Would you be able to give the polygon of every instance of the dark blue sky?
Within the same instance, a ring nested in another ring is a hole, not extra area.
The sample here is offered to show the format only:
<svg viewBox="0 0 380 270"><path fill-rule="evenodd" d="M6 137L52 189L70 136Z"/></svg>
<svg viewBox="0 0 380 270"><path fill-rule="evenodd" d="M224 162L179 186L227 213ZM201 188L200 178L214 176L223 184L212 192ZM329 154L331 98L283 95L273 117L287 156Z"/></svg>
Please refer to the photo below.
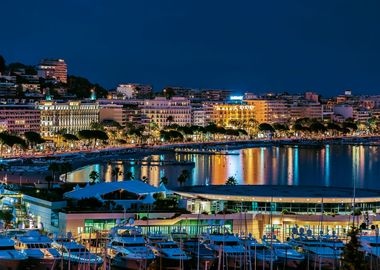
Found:
<svg viewBox="0 0 380 270"><path fill-rule="evenodd" d="M16 61L35 64L43 57L65 58L69 66L69 73L84 76L109 88L123 82L152 83L156 89L169 85L209 88L226 88L259 93L270 91L283 91L296 92L314 90L326 95L337 94L348 88L361 93L380 93L380 1L335 0L301 1L284 0L272 1L220 1L192 0L184 1L136 0L132 1L86 0L35 0L2 0L0 4L1 33L0 38L0 54L4 55L8 63Z"/></svg>

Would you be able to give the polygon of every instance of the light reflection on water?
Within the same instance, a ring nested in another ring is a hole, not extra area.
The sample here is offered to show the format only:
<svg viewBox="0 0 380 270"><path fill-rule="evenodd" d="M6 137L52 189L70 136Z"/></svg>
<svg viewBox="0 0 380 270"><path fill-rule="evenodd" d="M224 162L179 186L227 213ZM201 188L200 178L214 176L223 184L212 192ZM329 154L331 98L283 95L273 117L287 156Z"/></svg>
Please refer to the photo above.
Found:
<svg viewBox="0 0 380 270"><path fill-rule="evenodd" d="M100 165L98 164L87 166L68 175L68 181L75 182L83 182L87 180L90 172L94 170L99 172L106 181L120 181L125 178L126 172L130 171L136 179L140 179L144 176L148 178L153 185L159 185L161 177L166 176L169 180L169 185L177 185L177 178L185 168L191 172L191 176L185 184L196 185L224 184L228 177L234 176L240 184L261 184L301 185L342 186L350 187L356 182L357 187L380 189L380 182L378 178L380 172L379 147L366 146L328 145L324 147L264 147L250 148L239 150L240 155L214 156L194 154L176 154L152 155L151 160L166 160L191 161L195 162L195 167L187 166L142 166L134 164L123 165L122 163ZM122 174L116 176L111 174L115 167L119 167Z"/></svg>

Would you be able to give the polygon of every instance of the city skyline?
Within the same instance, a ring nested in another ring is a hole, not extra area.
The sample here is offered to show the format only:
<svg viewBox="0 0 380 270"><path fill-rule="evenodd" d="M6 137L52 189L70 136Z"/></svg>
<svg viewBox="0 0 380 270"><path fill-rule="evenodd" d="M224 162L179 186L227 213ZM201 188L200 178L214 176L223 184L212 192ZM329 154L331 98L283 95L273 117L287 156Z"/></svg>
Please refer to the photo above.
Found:
<svg viewBox="0 0 380 270"><path fill-rule="evenodd" d="M114 88L120 83L136 82L152 84L156 90L169 86L180 86L196 88L214 88L231 89L237 92L294 92L316 91L325 96L340 94L346 89L352 89L355 94L376 94L380 88L380 80L376 77L380 70L378 64L380 57L377 48L380 42L377 34L380 20L376 13L380 4L373 1L358 4L354 1L343 1L308 3L299 2L285 3L276 0L269 3L244 2L233 6L224 1L216 3L195 1L188 3L152 2L148 1L136 3L125 2L83 1L79 2L67 1L57 6L47 2L32 3L22 1L17 3L7 2L3 4L5 10L9 10L2 16L4 40L0 44L0 52L8 62L23 62L27 64L37 64L42 58L62 58L67 61L69 74L83 76L108 88Z"/></svg>

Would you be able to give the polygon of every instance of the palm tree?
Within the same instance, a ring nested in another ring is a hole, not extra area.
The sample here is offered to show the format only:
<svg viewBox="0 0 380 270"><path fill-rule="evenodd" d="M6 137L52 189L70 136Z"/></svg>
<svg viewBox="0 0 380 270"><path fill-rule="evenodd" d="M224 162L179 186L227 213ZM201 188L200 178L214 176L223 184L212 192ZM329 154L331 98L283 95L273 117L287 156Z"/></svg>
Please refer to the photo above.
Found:
<svg viewBox="0 0 380 270"><path fill-rule="evenodd" d="M51 183L55 180L54 179L52 176L48 175L45 177L45 181L47 182L48 186L47 187L49 191L51 187Z"/></svg>
<svg viewBox="0 0 380 270"><path fill-rule="evenodd" d="M117 177L123 174L122 173L122 172L120 168L119 167L115 167L112 171L112 176L116 177L115 178L115 181L117 181Z"/></svg>
<svg viewBox="0 0 380 270"><path fill-rule="evenodd" d="M141 180L142 182L147 183L148 183L148 178L145 176L143 176Z"/></svg>
<svg viewBox="0 0 380 270"><path fill-rule="evenodd" d="M68 172L72 171L73 169L73 167L71 163L69 162L65 162L61 164L60 168L60 172L62 172L63 173L65 177L64 178L65 182L67 182L67 176Z"/></svg>
<svg viewBox="0 0 380 270"><path fill-rule="evenodd" d="M96 171L91 171L89 175L90 180L91 178L90 184L93 184L97 182L97 181L100 177L99 173Z"/></svg>
<svg viewBox="0 0 380 270"><path fill-rule="evenodd" d="M229 177L228 178L225 184L226 185L237 185L237 179L235 177L231 176Z"/></svg>
<svg viewBox="0 0 380 270"><path fill-rule="evenodd" d="M174 122L174 117L170 115L171 116L168 116L166 120L169 122L169 125L173 124L171 123Z"/></svg>
<svg viewBox="0 0 380 270"><path fill-rule="evenodd" d="M179 176L177 180L179 183L181 187L186 181L189 177L190 176L190 172L187 170L182 170L182 172L180 176Z"/></svg>
<svg viewBox="0 0 380 270"><path fill-rule="evenodd" d="M169 181L169 180L166 176L162 176L164 177L161 177L160 184L162 184L167 185Z"/></svg>
<svg viewBox="0 0 380 270"><path fill-rule="evenodd" d="M134 178L133 174L131 174L133 173L129 171L127 172L126 172L125 176L125 180L129 180L127 181L132 180L134 179Z"/></svg>
<svg viewBox="0 0 380 270"><path fill-rule="evenodd" d="M54 162L50 164L48 168L49 172L50 170L52 175L51 176L53 180L53 182L56 178L56 173L59 171L60 167L58 163Z"/></svg>

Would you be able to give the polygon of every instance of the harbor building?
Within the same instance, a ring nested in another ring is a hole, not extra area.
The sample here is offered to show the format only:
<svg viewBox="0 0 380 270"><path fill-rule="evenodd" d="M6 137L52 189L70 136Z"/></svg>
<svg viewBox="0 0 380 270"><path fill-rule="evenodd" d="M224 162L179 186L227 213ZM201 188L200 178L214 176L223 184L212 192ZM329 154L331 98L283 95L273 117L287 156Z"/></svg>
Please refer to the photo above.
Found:
<svg viewBox="0 0 380 270"><path fill-rule="evenodd" d="M37 69L38 76L41 78L48 79L53 79L60 82L65 83L67 83L67 66L64 60L62 59L43 59L38 66Z"/></svg>
<svg viewBox="0 0 380 270"><path fill-rule="evenodd" d="M81 188L77 187L72 191L66 192L60 200L55 200L27 195L21 196L27 212L32 214L36 225L40 223L53 232L58 231L62 233L71 232L77 237L87 238L95 231L106 233L121 220L133 217L136 225L141 226L144 232L161 232L169 235L173 230L180 231L185 231L192 236L205 232L213 226L225 226L233 233L252 233L256 239L260 239L265 235L273 233L281 240L285 240L290 237L293 229L302 227L311 230L313 234L318 235L322 230L324 234L330 234L334 232L340 237L344 237L352 224L380 225L380 191L361 189L356 189L355 206L355 212L353 208L353 190L348 188L332 187L254 185L228 186L224 185L179 187L169 191L162 185L157 188L137 180L130 181L101 183ZM172 198L178 201L178 207L160 209L156 203L158 193L163 193L165 198ZM103 202L102 207L86 206L80 206L80 200L94 198Z"/></svg>
<svg viewBox="0 0 380 270"><path fill-rule="evenodd" d="M99 104L96 102L92 102L70 101L61 103L56 101L41 101L38 106L41 116L41 126L40 128L41 136L46 137L55 137L60 131L64 130L68 133L74 134L81 130L90 129L92 123L96 123L99 122Z"/></svg>
<svg viewBox="0 0 380 270"><path fill-rule="evenodd" d="M170 99L163 97L157 97L153 99L144 100L144 104L140 106L141 110L141 114L145 117L144 124L149 124L151 121L157 124L159 128L162 128L169 125L174 124L181 126L191 125L191 111L190 100L186 98L182 97L173 97Z"/></svg>

